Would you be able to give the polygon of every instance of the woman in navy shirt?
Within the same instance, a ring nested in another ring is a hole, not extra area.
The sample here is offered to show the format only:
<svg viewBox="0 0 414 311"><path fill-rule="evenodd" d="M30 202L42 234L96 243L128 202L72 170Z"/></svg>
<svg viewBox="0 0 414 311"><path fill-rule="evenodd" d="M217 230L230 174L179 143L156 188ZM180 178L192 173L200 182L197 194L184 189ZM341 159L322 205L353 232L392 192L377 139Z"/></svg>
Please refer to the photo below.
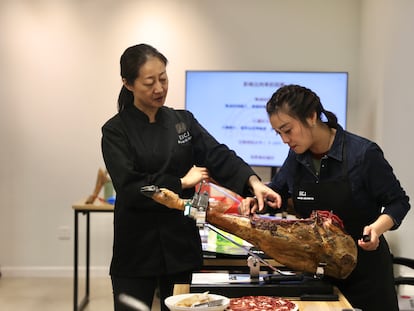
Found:
<svg viewBox="0 0 414 311"><path fill-rule="evenodd" d="M351 275L345 280L331 280L339 288L352 305L365 311L398 311L398 304L395 290L391 254L383 233L389 230L397 229L410 208L409 199L393 172L392 168L386 160L379 146L372 141L345 131L337 122L336 116L323 108L318 96L312 90L296 85L287 85L277 90L268 102L266 108L272 128L280 135L283 142L289 145L290 151L284 163L269 185L282 196L283 208L291 201L295 212L300 218L307 218L313 210L330 210L342 219L346 230L354 239L358 246L358 263ZM250 202L246 201L243 209L247 214ZM369 241L362 239L363 235L369 237Z"/></svg>

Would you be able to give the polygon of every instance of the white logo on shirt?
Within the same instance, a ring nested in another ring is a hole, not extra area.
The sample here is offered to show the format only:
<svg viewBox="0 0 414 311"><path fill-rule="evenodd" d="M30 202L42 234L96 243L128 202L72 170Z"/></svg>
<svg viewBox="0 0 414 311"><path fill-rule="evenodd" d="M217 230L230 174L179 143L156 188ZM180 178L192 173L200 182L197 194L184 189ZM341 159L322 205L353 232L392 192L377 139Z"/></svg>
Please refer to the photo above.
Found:
<svg viewBox="0 0 414 311"><path fill-rule="evenodd" d="M178 144L184 144L190 141L191 141L192 137L190 133L188 132L190 131L187 131L183 133L178 135Z"/></svg>
<svg viewBox="0 0 414 311"><path fill-rule="evenodd" d="M314 197L310 196L307 195L306 191L300 190L298 192L297 200L310 201L314 201L315 199Z"/></svg>

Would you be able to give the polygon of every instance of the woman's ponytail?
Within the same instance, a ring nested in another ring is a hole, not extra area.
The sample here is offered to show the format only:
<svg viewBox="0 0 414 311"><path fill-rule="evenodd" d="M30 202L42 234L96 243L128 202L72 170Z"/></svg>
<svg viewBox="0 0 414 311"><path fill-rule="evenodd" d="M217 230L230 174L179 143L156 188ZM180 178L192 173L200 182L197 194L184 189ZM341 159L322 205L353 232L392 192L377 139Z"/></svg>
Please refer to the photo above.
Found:
<svg viewBox="0 0 414 311"><path fill-rule="evenodd" d="M121 90L118 97L118 112L120 112L130 105L132 105L134 100L134 97L132 92L128 90L125 86L122 86Z"/></svg>

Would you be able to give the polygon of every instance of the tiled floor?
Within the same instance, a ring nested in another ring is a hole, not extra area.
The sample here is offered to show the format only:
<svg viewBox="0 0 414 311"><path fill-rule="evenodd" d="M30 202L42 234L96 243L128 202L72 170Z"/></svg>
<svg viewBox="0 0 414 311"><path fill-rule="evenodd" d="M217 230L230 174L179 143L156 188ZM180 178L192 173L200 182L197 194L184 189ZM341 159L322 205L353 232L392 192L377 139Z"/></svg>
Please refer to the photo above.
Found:
<svg viewBox="0 0 414 311"><path fill-rule="evenodd" d="M73 278L12 278L0 277L0 311L66 311L73 310ZM111 283L109 278L90 278L90 301L84 311L113 311L112 290ZM156 300L152 310L159 310L159 304ZM79 301L83 297L84 289L80 287Z"/></svg>

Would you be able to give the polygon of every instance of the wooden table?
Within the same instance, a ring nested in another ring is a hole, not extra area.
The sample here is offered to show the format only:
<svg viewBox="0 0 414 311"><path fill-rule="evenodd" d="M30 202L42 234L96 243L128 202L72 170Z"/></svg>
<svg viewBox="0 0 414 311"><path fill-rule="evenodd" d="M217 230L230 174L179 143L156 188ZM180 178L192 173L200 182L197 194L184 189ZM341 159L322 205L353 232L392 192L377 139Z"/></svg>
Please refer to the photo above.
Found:
<svg viewBox="0 0 414 311"><path fill-rule="evenodd" d="M83 200L73 204L72 207L74 211L74 297L73 303L74 311L83 310L89 302L90 285L89 278L90 254L90 213L106 213L114 211L114 205L109 204L96 199L93 204L89 204L83 203L87 200ZM85 294L78 306L78 280L79 234L79 214L82 214L86 216L86 267L85 290Z"/></svg>
<svg viewBox="0 0 414 311"><path fill-rule="evenodd" d="M287 299L291 299L293 301L297 304L300 311L341 311L344 309L349 309L353 310L351 305L339 290L335 287L335 291L338 295L339 299L338 301L303 301L296 299L287 297ZM190 286L187 284L176 284L174 287L174 295L182 294L190 292Z"/></svg>

